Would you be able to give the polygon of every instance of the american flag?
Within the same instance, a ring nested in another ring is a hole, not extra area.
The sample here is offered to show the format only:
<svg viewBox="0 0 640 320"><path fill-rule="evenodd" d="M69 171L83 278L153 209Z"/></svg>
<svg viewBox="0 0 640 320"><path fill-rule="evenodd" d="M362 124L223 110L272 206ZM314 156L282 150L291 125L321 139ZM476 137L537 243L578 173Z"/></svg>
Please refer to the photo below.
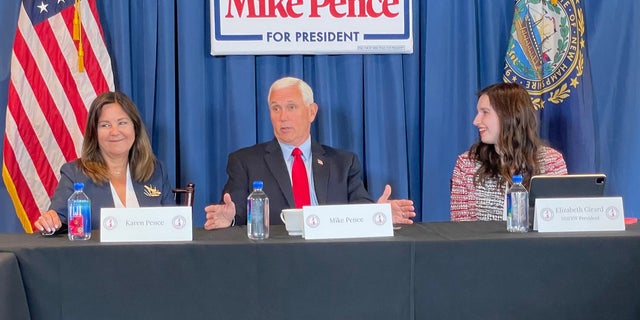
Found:
<svg viewBox="0 0 640 320"><path fill-rule="evenodd" d="M25 232L33 232L33 224L40 214L48 209L51 196L59 180L59 169L63 164L80 156L81 148L88 109L92 100L100 93L115 89L111 63L104 40L97 10L95 0L22 0L11 60L11 77L9 86L3 154L2 176Z"/></svg>

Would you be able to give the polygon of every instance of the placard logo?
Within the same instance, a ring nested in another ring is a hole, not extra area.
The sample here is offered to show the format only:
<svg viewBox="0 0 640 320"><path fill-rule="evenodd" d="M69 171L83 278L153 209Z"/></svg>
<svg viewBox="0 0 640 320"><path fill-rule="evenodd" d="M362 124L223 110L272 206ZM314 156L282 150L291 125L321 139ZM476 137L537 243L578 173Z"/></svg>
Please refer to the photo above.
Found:
<svg viewBox="0 0 640 320"><path fill-rule="evenodd" d="M385 224L387 220L387 217L381 212L376 212L373 216L373 223L380 226Z"/></svg>
<svg viewBox="0 0 640 320"><path fill-rule="evenodd" d="M620 217L621 215L617 207L613 206L611 206L606 209L605 214L610 220L614 220Z"/></svg>
<svg viewBox="0 0 640 320"><path fill-rule="evenodd" d="M181 215L176 215L172 220L172 224L175 229L183 229L186 224L186 218Z"/></svg>
<svg viewBox="0 0 640 320"><path fill-rule="evenodd" d="M113 230L117 227L118 223L117 219L115 217L111 216L107 216L103 221L103 227L107 230Z"/></svg>
<svg viewBox="0 0 640 320"><path fill-rule="evenodd" d="M307 226L314 228L318 227L320 224L320 218L316 215L315 214L307 217L306 222Z"/></svg>
<svg viewBox="0 0 640 320"><path fill-rule="evenodd" d="M545 221L551 221L554 217L554 211L549 208L543 208L541 214L542 219Z"/></svg>

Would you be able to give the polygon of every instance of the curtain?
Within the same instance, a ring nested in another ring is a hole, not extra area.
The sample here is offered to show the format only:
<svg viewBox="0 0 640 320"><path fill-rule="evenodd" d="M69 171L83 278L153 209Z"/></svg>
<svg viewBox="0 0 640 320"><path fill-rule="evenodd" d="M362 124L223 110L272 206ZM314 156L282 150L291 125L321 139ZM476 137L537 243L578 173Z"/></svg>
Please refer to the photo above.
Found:
<svg viewBox="0 0 640 320"><path fill-rule="evenodd" d="M129 94L140 108L156 153L174 174L170 177L176 187L195 182L194 224L198 227L204 223L204 206L219 201L226 178L225 168L228 153L273 138L266 100L269 85L279 77L290 75L303 78L313 87L319 110L311 135L323 144L351 150L359 156L367 188L375 198L379 197L385 184L392 184L392 197L413 199L418 213L417 221L449 221L449 180L457 155L465 151L477 138L477 129L472 125L478 90L501 79L513 11L513 0L462 1L413 0L414 53L405 55L372 55L210 56L209 0L97 0L105 35L113 61L117 88ZM640 47L639 4L632 0L607 1L583 0L594 89L596 125L596 169L608 175L607 195L624 196L628 216L639 216L640 203L633 184L640 176L634 169L640 142L639 109L640 65L635 57ZM0 111L5 111L11 46L17 18L18 0L6 2L0 16L0 25L9 31L0 36ZM3 188L0 192L0 232L22 232Z"/></svg>

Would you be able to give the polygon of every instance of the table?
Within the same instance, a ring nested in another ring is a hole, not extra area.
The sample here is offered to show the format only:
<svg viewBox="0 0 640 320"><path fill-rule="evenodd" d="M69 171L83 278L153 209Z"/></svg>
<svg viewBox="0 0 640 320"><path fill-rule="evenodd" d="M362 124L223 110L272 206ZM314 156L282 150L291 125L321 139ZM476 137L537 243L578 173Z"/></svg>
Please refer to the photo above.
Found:
<svg viewBox="0 0 640 320"><path fill-rule="evenodd" d="M632 226L623 232L553 234L508 234L503 222L480 222L452 223L419 223L396 230L394 237L365 239L325 240L308 240L288 236L282 226L272 226L271 239L264 241L248 241L244 226L212 231L194 229L194 241L185 243L100 243L98 232L88 242L70 242L64 235L52 238L21 234L0 235L0 251L13 253L19 262L31 319L393 319L565 319L640 318L640 227Z"/></svg>
<svg viewBox="0 0 640 320"><path fill-rule="evenodd" d="M30 319L29 311L22 278L16 257L13 253L0 252L0 319L10 319L15 320L26 319Z"/></svg>
<svg viewBox="0 0 640 320"><path fill-rule="evenodd" d="M415 259L415 288L416 304L415 319L640 319L640 228L633 226L622 232L574 233L548 233L508 234L503 231L504 223L498 223L494 226L484 225L444 223L425 225L425 232L440 234L447 241L416 241Z"/></svg>

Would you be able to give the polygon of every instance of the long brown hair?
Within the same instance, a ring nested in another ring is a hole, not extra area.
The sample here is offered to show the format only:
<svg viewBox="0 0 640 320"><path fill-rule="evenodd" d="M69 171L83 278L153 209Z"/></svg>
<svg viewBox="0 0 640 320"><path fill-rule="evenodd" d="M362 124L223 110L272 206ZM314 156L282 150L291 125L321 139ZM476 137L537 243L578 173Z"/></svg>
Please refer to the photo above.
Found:
<svg viewBox="0 0 640 320"><path fill-rule="evenodd" d="M89 110L82 150L82 155L79 163L80 169L96 183L101 184L109 181L109 171L101 152L98 141L98 120L105 105L115 103L121 106L134 125L135 137L132 147L129 151L128 162L131 171L132 179L139 182L145 182L151 178L155 168L155 159L146 130L138 110L134 102L122 92L104 92L93 100Z"/></svg>
<svg viewBox="0 0 640 320"><path fill-rule="evenodd" d="M474 179L475 184L483 184L486 178L497 177L509 182L513 174L523 174L523 184L528 187L531 176L541 173L538 162L538 152L540 147L544 145L537 132L538 128L538 122L531 99L528 93L522 86L512 83L497 83L483 89L478 93L478 97L486 95L489 99L491 105L499 117L500 129L497 144L501 154L496 151L496 146L492 144L485 144L480 140L473 144L469 151L470 155L482 164L476 173Z"/></svg>

